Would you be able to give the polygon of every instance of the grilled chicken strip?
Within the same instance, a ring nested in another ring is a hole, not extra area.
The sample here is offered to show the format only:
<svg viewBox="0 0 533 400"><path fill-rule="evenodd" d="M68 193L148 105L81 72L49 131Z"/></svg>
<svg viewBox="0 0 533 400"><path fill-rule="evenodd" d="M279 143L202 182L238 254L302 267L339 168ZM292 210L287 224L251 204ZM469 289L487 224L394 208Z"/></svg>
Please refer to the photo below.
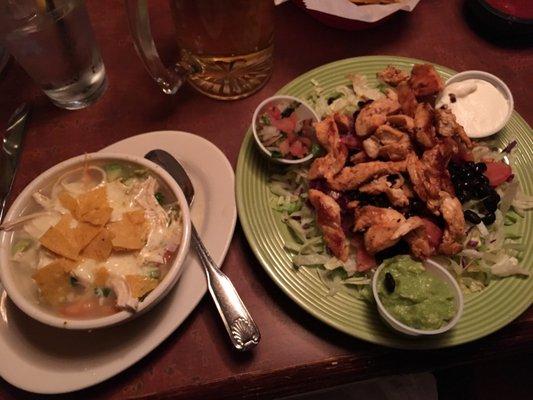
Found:
<svg viewBox="0 0 533 400"><path fill-rule="evenodd" d="M334 199L320 191L311 189L309 191L309 200L317 213L317 222L323 233L324 239L329 250L339 259L343 261L347 261L349 249L344 232L341 225L341 212L340 207Z"/></svg>
<svg viewBox="0 0 533 400"><path fill-rule="evenodd" d="M446 223L446 227L443 233L442 242L439 248L440 252L447 255L453 255L461 251L463 247L462 243L465 236L465 220L461 204L457 198L452 196L445 191L440 192L441 200L441 205L440 209L443 217Z"/></svg>
<svg viewBox="0 0 533 400"><path fill-rule="evenodd" d="M374 159L378 157L394 161L404 160L408 154L412 151L411 141L410 140L409 135L388 125L383 125L378 127L374 135L363 141L363 147L369 157Z"/></svg>
<svg viewBox="0 0 533 400"><path fill-rule="evenodd" d="M382 71L376 74L378 79L383 82L391 86L395 87L402 82L409 80L409 74L405 71L399 69L394 66L389 65Z"/></svg>
<svg viewBox="0 0 533 400"><path fill-rule="evenodd" d="M419 103L415 111L414 122L414 137L416 141L426 148L431 148L436 145L436 140L435 129L433 125L434 116L434 111L431 105L427 103Z"/></svg>
<svg viewBox="0 0 533 400"><path fill-rule="evenodd" d="M395 245L404 235L424 225L422 219L418 217L414 217L407 219L400 213L394 209L371 206L364 206L357 210L355 214L355 218L354 231L364 231L364 241L366 249L371 255Z"/></svg>
<svg viewBox="0 0 533 400"><path fill-rule="evenodd" d="M412 118L407 115L401 114L398 114L394 115L390 115L387 117L387 121L390 125L399 129L403 131L411 132L414 128L414 122L413 118Z"/></svg>
<svg viewBox="0 0 533 400"><path fill-rule="evenodd" d="M373 133L380 126L386 123L388 115L395 113L401 108L396 94L392 90L387 93L387 97L381 98L372 102L361 110L358 115L355 122L355 131L357 136L364 137Z"/></svg>
<svg viewBox="0 0 533 400"><path fill-rule="evenodd" d="M404 236L405 241L407 242L414 257L420 259L425 259L435 254L436 250L430 243L425 226L421 226L411 231Z"/></svg>
<svg viewBox="0 0 533 400"><path fill-rule="evenodd" d="M409 199L406 193L402 187L404 179L399 174L398 179L392 183L388 178L388 176L382 176L369 183L364 185L359 188L359 192L375 195L382 193L386 195L392 205L396 207L405 207L409 205Z"/></svg>
<svg viewBox="0 0 533 400"><path fill-rule="evenodd" d="M409 154L406 160L408 173L415 192L421 200L425 202L429 210L436 215L440 215L440 211L441 199L440 192L445 191L452 195L455 194L453 185L447 167L449 160L453 153L453 148L446 143L442 142L431 149L424 152L421 160L413 153Z"/></svg>
<svg viewBox="0 0 533 400"><path fill-rule="evenodd" d="M419 104L417 100L414 92L407 82L401 82L397 87L398 100L401 107L402 113L410 117L414 117L416 109Z"/></svg>
<svg viewBox="0 0 533 400"><path fill-rule="evenodd" d="M348 155L347 147L340 140L340 136L333 116L328 116L323 120L315 124L316 136L319 143L327 150L327 154L324 156L314 160L310 168L308 176L310 180L323 177L327 179L331 178L343 168Z"/></svg>
<svg viewBox="0 0 533 400"><path fill-rule="evenodd" d="M416 97L423 97L437 94L444 89L444 84L441 77L435 69L433 65L429 64L418 64L413 66L409 83L414 92Z"/></svg>
<svg viewBox="0 0 533 400"><path fill-rule="evenodd" d="M471 149L473 146L471 139L467 136L464 129L457 121L454 114L447 108L440 108L435 111L435 116L437 133L442 136L455 138L456 137L460 140L465 144L467 148Z"/></svg>
<svg viewBox="0 0 533 400"><path fill-rule="evenodd" d="M336 191L343 191L356 189L374 178L384 175L398 173L406 171L406 161L389 162L381 161L373 161L353 166L343 168L340 173L333 178L328 180L328 184Z"/></svg>

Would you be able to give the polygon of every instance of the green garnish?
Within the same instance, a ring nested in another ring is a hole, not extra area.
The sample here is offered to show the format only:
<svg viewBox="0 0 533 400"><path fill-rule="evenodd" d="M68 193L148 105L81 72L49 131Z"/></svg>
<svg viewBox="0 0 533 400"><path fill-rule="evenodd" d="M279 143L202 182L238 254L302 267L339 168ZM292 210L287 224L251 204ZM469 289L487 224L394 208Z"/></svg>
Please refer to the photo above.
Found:
<svg viewBox="0 0 533 400"><path fill-rule="evenodd" d="M282 156L281 152L277 151L272 151L271 153L271 157L274 158L282 158Z"/></svg>
<svg viewBox="0 0 533 400"><path fill-rule="evenodd" d="M107 175L107 180L110 182L114 181L122 177L123 173L123 168L121 164L113 163L104 166L104 169Z"/></svg>
<svg viewBox="0 0 533 400"><path fill-rule="evenodd" d="M160 205L163 205L165 198L164 194L160 192L156 192L155 195L155 197L157 201Z"/></svg>
<svg viewBox="0 0 533 400"><path fill-rule="evenodd" d="M151 270L150 270L147 275L150 278L155 279L159 279L160 277L160 270L156 268Z"/></svg>
<svg viewBox="0 0 533 400"><path fill-rule="evenodd" d="M320 154L322 150L322 148L317 143L313 143L310 150L314 157Z"/></svg>
<svg viewBox="0 0 533 400"><path fill-rule="evenodd" d="M376 87L377 89L383 93L385 93L385 91L389 86L383 83L379 83Z"/></svg>
<svg viewBox="0 0 533 400"><path fill-rule="evenodd" d="M260 118L260 122L264 125L271 125L271 122L269 118L266 114L263 114Z"/></svg>
<svg viewBox="0 0 533 400"><path fill-rule="evenodd" d="M12 248L12 255L23 252L27 251L31 246L33 242L31 239L21 239L15 243Z"/></svg>

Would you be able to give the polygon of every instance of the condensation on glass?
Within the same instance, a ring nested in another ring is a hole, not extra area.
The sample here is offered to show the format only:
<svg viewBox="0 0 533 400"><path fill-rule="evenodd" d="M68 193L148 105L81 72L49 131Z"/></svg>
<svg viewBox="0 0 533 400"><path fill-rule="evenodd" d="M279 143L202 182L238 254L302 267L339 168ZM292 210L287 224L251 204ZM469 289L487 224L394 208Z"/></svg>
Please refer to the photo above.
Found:
<svg viewBox="0 0 533 400"><path fill-rule="evenodd" d="M80 0L9 0L0 2L0 42L58 107L69 109L77 109L85 107L100 98L107 86L105 69L84 2Z"/></svg>

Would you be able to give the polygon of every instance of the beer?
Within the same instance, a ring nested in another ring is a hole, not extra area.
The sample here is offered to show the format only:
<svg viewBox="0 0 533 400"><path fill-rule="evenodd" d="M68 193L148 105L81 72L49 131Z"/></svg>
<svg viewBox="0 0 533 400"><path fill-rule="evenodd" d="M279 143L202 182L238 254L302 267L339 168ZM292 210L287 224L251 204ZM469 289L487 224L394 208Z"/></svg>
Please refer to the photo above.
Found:
<svg viewBox="0 0 533 400"><path fill-rule="evenodd" d="M188 76L188 81L199 91L209 96L221 99L235 99L247 96L261 88L269 78L272 70L274 14L274 5L272 0L169 0L176 33L176 38L181 54L179 65L193 70Z"/></svg>

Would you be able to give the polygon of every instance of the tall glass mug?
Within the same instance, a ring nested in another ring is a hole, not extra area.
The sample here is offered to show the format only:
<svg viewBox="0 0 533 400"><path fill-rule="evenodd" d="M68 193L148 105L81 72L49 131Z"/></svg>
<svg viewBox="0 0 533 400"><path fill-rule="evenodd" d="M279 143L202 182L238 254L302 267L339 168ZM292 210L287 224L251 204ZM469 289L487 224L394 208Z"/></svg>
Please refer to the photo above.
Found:
<svg viewBox="0 0 533 400"><path fill-rule="evenodd" d="M170 0L170 8L175 28L177 44L180 52L178 61L172 69L165 68L159 57L151 33L146 0L126 0L126 4L130 26L136 48L147 70L165 93L173 95L186 80L201 93L217 99L230 100L246 97L260 89L270 77L272 69L274 15L274 0Z"/></svg>
<svg viewBox="0 0 533 400"><path fill-rule="evenodd" d="M0 42L50 98L54 104L62 108L71 109L83 108L97 100L105 91L107 84L105 70L83 0L0 0Z"/></svg>

